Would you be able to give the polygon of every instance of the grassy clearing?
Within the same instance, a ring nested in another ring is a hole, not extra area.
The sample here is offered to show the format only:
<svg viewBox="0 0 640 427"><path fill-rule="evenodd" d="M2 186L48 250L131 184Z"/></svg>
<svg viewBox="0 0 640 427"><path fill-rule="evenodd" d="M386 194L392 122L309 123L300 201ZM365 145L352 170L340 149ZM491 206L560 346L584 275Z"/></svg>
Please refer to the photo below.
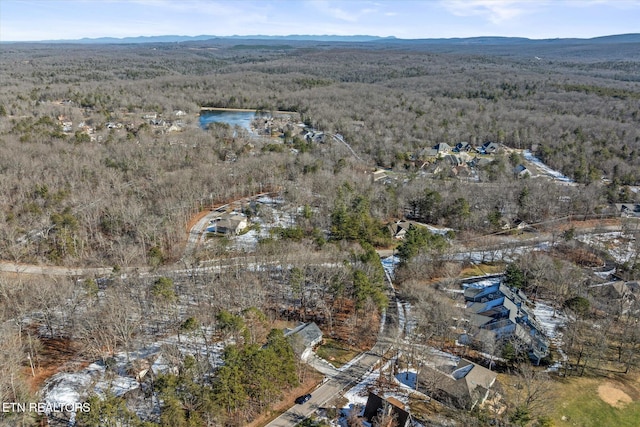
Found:
<svg viewBox="0 0 640 427"><path fill-rule="evenodd" d="M463 269L460 274L460 277L463 278L479 276L490 274L496 274L504 272L504 268L505 268L503 264L480 264L478 265L474 264L470 266Z"/></svg>
<svg viewBox="0 0 640 427"><path fill-rule="evenodd" d="M324 343L317 348L317 355L329 362L337 368L341 367L355 357L359 352L355 350L347 348L339 342L329 338L325 338Z"/></svg>
<svg viewBox="0 0 640 427"><path fill-rule="evenodd" d="M602 400L598 393L598 387L603 384L611 382L607 379L577 378L569 378L568 380L559 384L555 398L556 408L552 415L554 425L559 427L568 426L595 427L636 427L640 425L640 401L636 401L622 405L618 409ZM616 387L635 396L640 386L639 382L630 380L625 384L613 382Z"/></svg>

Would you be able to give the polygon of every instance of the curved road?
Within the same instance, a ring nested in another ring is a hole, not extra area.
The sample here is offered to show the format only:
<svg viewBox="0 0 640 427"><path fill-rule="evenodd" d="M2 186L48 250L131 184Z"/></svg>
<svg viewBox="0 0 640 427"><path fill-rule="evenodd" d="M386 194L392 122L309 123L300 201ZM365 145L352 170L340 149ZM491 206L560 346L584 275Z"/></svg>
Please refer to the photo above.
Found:
<svg viewBox="0 0 640 427"><path fill-rule="evenodd" d="M81 276L104 276L114 273L113 267L68 267L45 265L26 264L8 261L0 261L0 272L43 275L80 277ZM550 233L541 233L536 236L528 239L518 240L519 239L508 240L500 243L478 244L467 247L461 245L455 253L462 257L466 254L527 247L533 247L553 240L554 236ZM197 246L201 243L210 219L214 216L216 211L212 210L195 224L189 232L183 257L173 268L174 272L184 272L189 258ZM604 225L606 226L577 227L576 234L595 234L614 231L623 231L623 225ZM148 274L153 270L147 266L129 267L121 269L121 274L129 274L133 273ZM393 253L390 249L387 254L379 250L380 256L388 256ZM473 239L480 242L483 236ZM264 193L252 197L258 197L269 194ZM230 205L224 205L216 209L224 208ZM222 261L225 263L236 258ZM559 236L555 236L556 241ZM194 271L190 268L189 272ZM199 267L205 270L207 268Z"/></svg>

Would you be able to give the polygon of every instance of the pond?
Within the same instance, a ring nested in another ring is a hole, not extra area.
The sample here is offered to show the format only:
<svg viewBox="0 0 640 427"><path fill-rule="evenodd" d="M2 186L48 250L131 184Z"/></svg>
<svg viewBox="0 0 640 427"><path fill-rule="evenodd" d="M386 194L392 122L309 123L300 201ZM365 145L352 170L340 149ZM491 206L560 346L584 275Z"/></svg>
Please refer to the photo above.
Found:
<svg viewBox="0 0 640 427"><path fill-rule="evenodd" d="M228 124L232 127L238 126L247 130L250 130L250 125L256 113L253 111L218 110L217 110L203 110L200 115L199 122L200 127L206 130L208 125L211 123L224 123Z"/></svg>

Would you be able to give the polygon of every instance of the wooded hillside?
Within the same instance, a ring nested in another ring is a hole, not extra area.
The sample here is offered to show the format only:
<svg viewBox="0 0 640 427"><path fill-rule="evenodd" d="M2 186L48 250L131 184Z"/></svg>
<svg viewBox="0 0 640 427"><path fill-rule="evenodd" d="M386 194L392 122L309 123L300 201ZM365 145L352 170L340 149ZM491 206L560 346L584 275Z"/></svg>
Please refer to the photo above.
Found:
<svg viewBox="0 0 640 427"><path fill-rule="evenodd" d="M460 301L450 289L468 268L475 274L508 271L510 285L550 301L549 310L568 310L574 331L565 353L565 375L608 369L624 375L636 367L638 302L624 289L612 304L590 285L614 272L627 281L640 279L638 223L618 220L622 211L629 216L640 199L640 41L633 37L605 40L539 42L482 40L469 44L390 40L365 43L229 40L127 45L0 44L0 259L16 270L0 277L0 316L4 354L0 383L2 401L28 401L43 379L59 369L78 370L81 363L99 360L106 376L130 367L129 354L143 349L164 362L162 375L139 381L138 396L90 398L97 411L79 420L80 425L101 425L106 419L132 425L245 424L270 411L275 403L310 378L309 368L294 357L280 330L299 321L316 322L338 351L352 352L373 346L383 310L399 296L411 307L415 327L410 354L428 345L449 350L465 326ZM201 107L258 110L261 135L221 123L200 127ZM459 350L503 356L508 370L528 358L515 344L488 340L485 347ZM594 232L613 223L620 234L597 249L574 228L575 221ZM396 292L389 292L376 248L399 255ZM201 344L207 357L184 356L184 342ZM32 276L26 267L47 266L58 276ZM631 254L623 260L604 254L616 244ZM534 408L518 404L509 408L503 420ZM526 254L537 242L548 246L543 254ZM608 319L600 334L589 333L591 325ZM480 245L482 261L470 262ZM25 414L23 425L35 421ZM202 220L201 231L191 231Z"/></svg>

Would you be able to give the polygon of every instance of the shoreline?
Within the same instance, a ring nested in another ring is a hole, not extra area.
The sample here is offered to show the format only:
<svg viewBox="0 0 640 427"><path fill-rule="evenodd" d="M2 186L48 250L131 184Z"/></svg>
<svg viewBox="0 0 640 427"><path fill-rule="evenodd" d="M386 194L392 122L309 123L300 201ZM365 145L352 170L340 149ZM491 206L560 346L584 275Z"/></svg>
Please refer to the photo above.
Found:
<svg viewBox="0 0 640 427"><path fill-rule="evenodd" d="M200 115L203 112L213 112L218 111L225 112L223 111L234 112L251 112L256 113L259 111L255 109L229 108L219 107L200 107ZM265 111L272 114L299 114L296 112L275 110L277 111L269 111Z"/></svg>

